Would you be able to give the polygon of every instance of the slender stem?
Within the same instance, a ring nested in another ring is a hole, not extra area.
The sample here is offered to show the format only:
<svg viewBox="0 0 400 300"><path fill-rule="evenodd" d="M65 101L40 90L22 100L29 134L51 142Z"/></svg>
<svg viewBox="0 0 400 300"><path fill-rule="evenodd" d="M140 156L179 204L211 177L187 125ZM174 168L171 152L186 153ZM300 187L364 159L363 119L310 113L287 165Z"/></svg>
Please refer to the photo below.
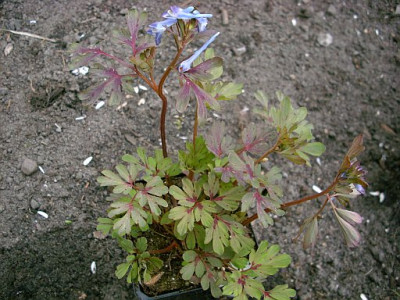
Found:
<svg viewBox="0 0 400 300"><path fill-rule="evenodd" d="M193 148L194 154L196 151L196 140L198 132L198 107L196 104L195 117L193 129L193 139L192 144L193 142ZM193 180L194 176L194 173L191 169L188 176L190 180Z"/></svg>
<svg viewBox="0 0 400 300"><path fill-rule="evenodd" d="M285 209L291 206L297 205L313 199L315 199L328 193L335 187L338 182L337 177L334 182L328 187L326 189L319 193L307 196L304 197L294 201L288 202L285 203L281 205L280 209ZM256 213L242 222L242 225L246 226L247 225L258 218L258 214ZM264 210L266 213L271 212L271 209L267 208Z"/></svg>
<svg viewBox="0 0 400 300"><path fill-rule="evenodd" d="M258 164L269 155L275 151L276 151L277 147L282 143L281 138L281 136L278 136L276 143L269 149L259 158L255 161L255 164Z"/></svg>
<svg viewBox="0 0 400 300"><path fill-rule="evenodd" d="M196 104L195 117L193 129L193 145L194 151L195 153L196 140L198 132L198 108Z"/></svg>
<svg viewBox="0 0 400 300"><path fill-rule="evenodd" d="M183 46L182 48L179 48L177 53L173 60L168 67L162 76L158 85L157 93L160 98L161 98L162 102L162 109L160 119L160 129L162 145L163 155L164 157L168 157L167 147L166 140L165 125L167 109L168 102L166 97L163 92L163 86L165 82L165 81L169 74L173 69L177 62L183 50Z"/></svg>
<svg viewBox="0 0 400 300"><path fill-rule="evenodd" d="M156 93L158 88L155 82L153 81L155 80L150 80L139 71L136 66L134 68L137 75L144 81L148 84L150 88L154 90Z"/></svg>
<svg viewBox="0 0 400 300"><path fill-rule="evenodd" d="M179 246L175 240L170 244L170 245L165 248L156 250L150 250L149 253L152 254L161 254L169 252L173 249L176 248L180 247Z"/></svg>
<svg viewBox="0 0 400 300"><path fill-rule="evenodd" d="M314 216L314 217L318 217L318 216L323 210L327 204L330 199L330 195L328 193L326 196L326 200L324 202L322 206L317 212Z"/></svg>

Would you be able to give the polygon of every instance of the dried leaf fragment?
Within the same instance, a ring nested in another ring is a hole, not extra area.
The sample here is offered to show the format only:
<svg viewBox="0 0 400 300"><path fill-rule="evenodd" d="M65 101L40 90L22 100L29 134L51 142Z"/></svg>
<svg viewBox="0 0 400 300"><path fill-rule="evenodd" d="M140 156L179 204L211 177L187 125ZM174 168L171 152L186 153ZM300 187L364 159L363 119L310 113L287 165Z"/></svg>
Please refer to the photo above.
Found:
<svg viewBox="0 0 400 300"><path fill-rule="evenodd" d="M160 280L164 273L165 272L161 272L152 277L149 281L143 283L146 284L144 285L151 286L155 284Z"/></svg>

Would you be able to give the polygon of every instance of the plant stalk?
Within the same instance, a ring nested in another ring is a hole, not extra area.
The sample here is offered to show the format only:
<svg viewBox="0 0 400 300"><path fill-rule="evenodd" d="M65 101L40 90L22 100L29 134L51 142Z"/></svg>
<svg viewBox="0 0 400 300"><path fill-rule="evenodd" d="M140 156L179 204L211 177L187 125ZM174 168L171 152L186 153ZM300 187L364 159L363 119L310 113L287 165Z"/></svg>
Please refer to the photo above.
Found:
<svg viewBox="0 0 400 300"><path fill-rule="evenodd" d="M335 187L339 180L335 179L335 181L328 187L324 190L319 193L307 196L304 197L294 201L288 202L285 203L280 206L281 209L285 209L291 206L294 206L305 202L310 200L315 199L328 193ZM247 225L258 218L258 214L256 213L250 217L246 219L242 222L242 225L246 226ZM271 212L271 209L267 208L264 210L266 213Z"/></svg>
<svg viewBox="0 0 400 300"><path fill-rule="evenodd" d="M177 50L178 51L173 60L168 67L162 76L158 85L157 92L158 96L161 98L162 102L162 109L160 119L160 132L162 145L163 155L165 158L168 157L167 146L166 140L165 125L167 109L168 102L166 97L163 92L163 86L165 82L165 81L169 74L173 69L177 62L183 50L183 46Z"/></svg>

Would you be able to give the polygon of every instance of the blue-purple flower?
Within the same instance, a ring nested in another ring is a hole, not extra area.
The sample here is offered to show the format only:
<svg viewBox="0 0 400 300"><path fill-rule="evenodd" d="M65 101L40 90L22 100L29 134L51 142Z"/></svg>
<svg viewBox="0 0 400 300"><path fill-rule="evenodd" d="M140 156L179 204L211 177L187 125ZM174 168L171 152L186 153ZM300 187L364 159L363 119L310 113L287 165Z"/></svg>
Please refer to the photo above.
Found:
<svg viewBox="0 0 400 300"><path fill-rule="evenodd" d="M202 32L206 29L207 23L207 18L211 18L213 14L202 14L192 6L183 9L177 6L171 6L169 10L163 13L162 16L165 20L153 23L149 25L150 29L146 32L156 37L155 38L156 45L160 45L162 35L168 28L175 24L180 19L186 21L186 20L195 19L198 21L198 31Z"/></svg>
<svg viewBox="0 0 400 300"><path fill-rule="evenodd" d="M180 73L188 71L191 67L192 64L200 55L215 39L220 33L221 32L218 32L212 36L205 44L196 51L194 53L191 57L181 62L178 69Z"/></svg>

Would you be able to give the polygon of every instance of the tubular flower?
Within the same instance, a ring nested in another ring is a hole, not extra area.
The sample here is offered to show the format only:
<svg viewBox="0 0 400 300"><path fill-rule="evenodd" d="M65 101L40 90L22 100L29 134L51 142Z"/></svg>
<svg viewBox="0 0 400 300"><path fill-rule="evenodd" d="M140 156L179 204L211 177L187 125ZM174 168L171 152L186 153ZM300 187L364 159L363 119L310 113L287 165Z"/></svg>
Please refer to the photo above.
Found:
<svg viewBox="0 0 400 300"><path fill-rule="evenodd" d="M191 6L184 9L177 6L171 6L169 10L163 13L162 16L165 20L153 23L149 25L150 29L146 32L154 36L155 36L156 45L160 45L162 35L168 28L177 23L179 19L185 20L196 19L198 22L198 31L201 32L205 30L207 25L207 18L211 18L213 14L202 14L197 10L196 10Z"/></svg>
<svg viewBox="0 0 400 300"><path fill-rule="evenodd" d="M212 36L203 46L196 51L195 51L193 55L187 59L181 62L178 69L181 73L188 71L191 67L191 65L200 55L215 39L220 33L221 32L218 32Z"/></svg>

